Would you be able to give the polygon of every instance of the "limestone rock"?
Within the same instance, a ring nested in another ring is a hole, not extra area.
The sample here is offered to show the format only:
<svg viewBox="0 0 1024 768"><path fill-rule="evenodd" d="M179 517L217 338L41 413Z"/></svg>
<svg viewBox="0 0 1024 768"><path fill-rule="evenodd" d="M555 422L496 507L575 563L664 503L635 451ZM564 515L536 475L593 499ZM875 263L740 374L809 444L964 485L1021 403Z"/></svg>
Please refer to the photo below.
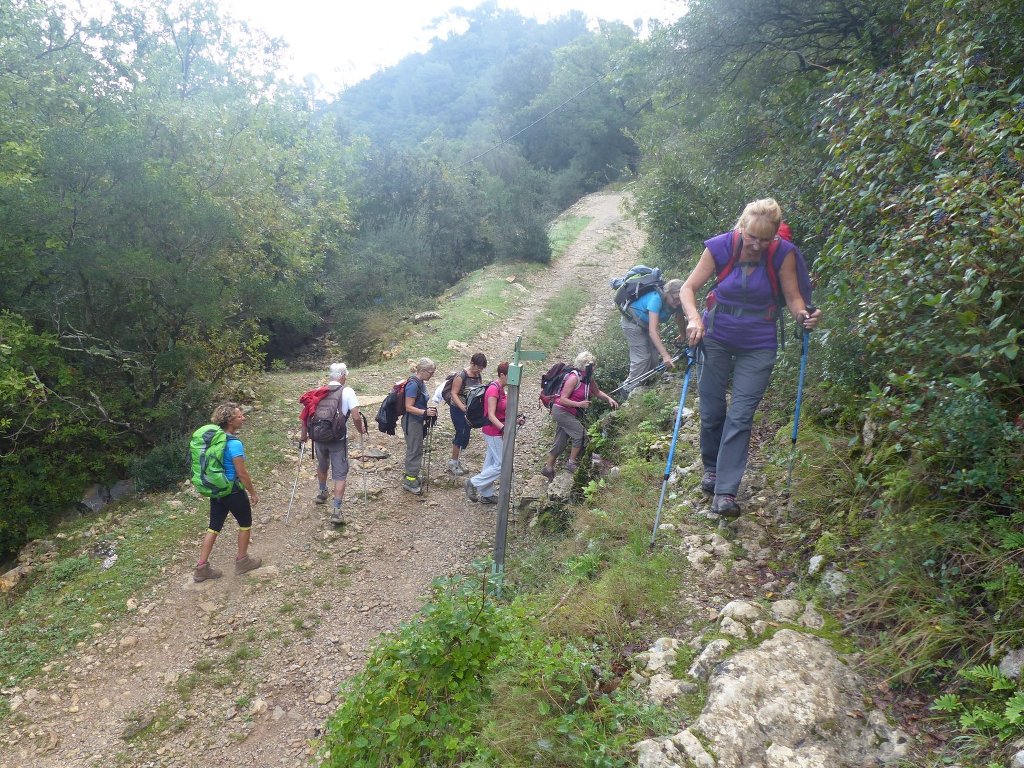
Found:
<svg viewBox="0 0 1024 768"><path fill-rule="evenodd" d="M657 745L646 744L643 752L650 766L670 767L672 761L654 762L654 756L666 757L665 742L669 741L694 765L709 768L814 768L858 768L895 763L907 756L908 740L905 734L888 726L880 711L863 715L863 683L824 640L785 628L758 648L737 653L715 669L710 679L705 709L691 727Z"/></svg>
<svg viewBox="0 0 1024 768"><path fill-rule="evenodd" d="M711 674L712 669L723 659L730 646L729 640L719 639L708 644L693 663L688 671L688 675L696 679L704 680L708 678Z"/></svg>
<svg viewBox="0 0 1024 768"><path fill-rule="evenodd" d="M1024 667L1024 648L1018 648L1009 651L999 663L999 671L1008 678L1017 679L1021 678L1021 672Z"/></svg>
<svg viewBox="0 0 1024 768"><path fill-rule="evenodd" d="M789 599L772 602L771 609L773 618L779 621L792 622L796 622L798 618L804 610L804 606L800 601Z"/></svg>
<svg viewBox="0 0 1024 768"><path fill-rule="evenodd" d="M722 610L720 614L721 618L729 618L737 622L748 624L752 623L757 620L763 618L763 611L759 606L742 600L733 600L726 605Z"/></svg>

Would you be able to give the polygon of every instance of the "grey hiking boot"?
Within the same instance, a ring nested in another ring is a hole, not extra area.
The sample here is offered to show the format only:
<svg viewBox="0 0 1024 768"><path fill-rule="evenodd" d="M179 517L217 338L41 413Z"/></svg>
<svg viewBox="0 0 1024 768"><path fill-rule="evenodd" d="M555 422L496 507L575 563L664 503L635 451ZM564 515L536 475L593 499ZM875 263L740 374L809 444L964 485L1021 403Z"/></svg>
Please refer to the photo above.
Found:
<svg viewBox="0 0 1024 768"><path fill-rule="evenodd" d="M214 568L207 562L201 566L197 566L194 570L193 577L194 582L201 582L212 579L220 578L223 574L221 570Z"/></svg>
<svg viewBox="0 0 1024 768"><path fill-rule="evenodd" d="M258 557L254 557L250 555L246 555L243 559L235 561L235 574L240 575L261 567L262 563L262 559Z"/></svg>
<svg viewBox="0 0 1024 768"><path fill-rule="evenodd" d="M470 479L465 480L465 491L468 499L473 502L478 502L480 498L477 490Z"/></svg>
<svg viewBox="0 0 1024 768"><path fill-rule="evenodd" d="M327 500L330 495L328 489L325 488L320 490L316 496L315 495L314 502L317 504L324 504Z"/></svg>
<svg viewBox="0 0 1024 768"><path fill-rule="evenodd" d="M448 470L452 475L457 477L466 474L459 461L454 459L448 461Z"/></svg>
<svg viewBox="0 0 1024 768"><path fill-rule="evenodd" d="M402 487L404 490L417 495L422 492L422 487L418 479L419 478L407 478L403 480Z"/></svg>
<svg viewBox="0 0 1024 768"><path fill-rule="evenodd" d="M700 489L705 493L710 494L714 494L717 479L717 475L715 471L705 470L701 478Z"/></svg>
<svg viewBox="0 0 1024 768"><path fill-rule="evenodd" d="M344 525L346 521L341 507L335 507L329 517L329 523L336 525Z"/></svg>
<svg viewBox="0 0 1024 768"><path fill-rule="evenodd" d="M740 516L741 512L740 508L736 502L734 495L728 494L720 494L714 496L711 511L725 518L736 518Z"/></svg>

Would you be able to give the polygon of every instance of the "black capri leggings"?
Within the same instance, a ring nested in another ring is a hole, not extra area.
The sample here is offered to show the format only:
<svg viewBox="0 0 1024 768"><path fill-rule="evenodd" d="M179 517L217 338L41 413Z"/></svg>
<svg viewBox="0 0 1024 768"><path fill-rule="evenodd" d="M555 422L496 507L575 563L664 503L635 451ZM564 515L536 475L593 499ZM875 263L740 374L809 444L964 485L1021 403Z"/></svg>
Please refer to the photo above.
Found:
<svg viewBox="0 0 1024 768"><path fill-rule="evenodd" d="M219 534L229 513L235 518L241 530L249 530L252 525L252 516L250 500L244 488L238 485L235 490L223 497L210 499L210 516L209 531Z"/></svg>

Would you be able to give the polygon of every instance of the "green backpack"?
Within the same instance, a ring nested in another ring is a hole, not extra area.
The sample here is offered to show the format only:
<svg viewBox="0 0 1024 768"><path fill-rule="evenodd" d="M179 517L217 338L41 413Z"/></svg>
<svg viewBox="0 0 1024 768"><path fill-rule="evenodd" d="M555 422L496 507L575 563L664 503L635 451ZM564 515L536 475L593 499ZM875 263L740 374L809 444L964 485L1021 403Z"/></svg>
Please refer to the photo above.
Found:
<svg viewBox="0 0 1024 768"><path fill-rule="evenodd" d="M231 493L235 483L226 478L224 466L224 455L227 442L226 432L216 424L207 424L195 430L190 441L190 450L192 482L201 495L213 498L220 498Z"/></svg>

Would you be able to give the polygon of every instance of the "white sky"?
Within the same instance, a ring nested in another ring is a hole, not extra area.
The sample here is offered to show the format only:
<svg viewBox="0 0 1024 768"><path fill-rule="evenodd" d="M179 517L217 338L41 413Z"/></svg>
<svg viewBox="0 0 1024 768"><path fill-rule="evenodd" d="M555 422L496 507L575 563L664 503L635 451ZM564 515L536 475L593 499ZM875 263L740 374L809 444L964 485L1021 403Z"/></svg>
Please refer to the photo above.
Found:
<svg viewBox="0 0 1024 768"><path fill-rule="evenodd" d="M476 8L482 0L357 0L219 0L220 6L235 18L244 19L273 36L283 38L288 44L292 61L281 62L286 72L301 81L307 73L318 77L323 93L335 93L414 52L426 50L431 38L439 35L429 30L432 21L454 6ZM517 9L522 15L543 20L577 9L592 19L620 20L631 26L636 18L671 21L681 14L685 0L499 0L499 7Z"/></svg>

